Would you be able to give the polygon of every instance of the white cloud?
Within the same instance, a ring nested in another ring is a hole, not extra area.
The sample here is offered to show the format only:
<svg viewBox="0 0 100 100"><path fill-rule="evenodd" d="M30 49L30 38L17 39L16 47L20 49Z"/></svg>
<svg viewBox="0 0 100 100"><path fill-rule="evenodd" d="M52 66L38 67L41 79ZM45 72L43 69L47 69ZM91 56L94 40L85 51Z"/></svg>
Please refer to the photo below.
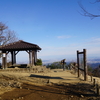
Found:
<svg viewBox="0 0 100 100"><path fill-rule="evenodd" d="M70 55L73 56L71 55L76 55L76 49L77 51L76 47L70 47L64 46L66 47L51 47L45 48L41 51L40 52L38 55L39 55L39 56L44 58L45 57L49 57L47 56L54 58L55 56L55 58L63 56L69 57L68 56L70 57Z"/></svg>
<svg viewBox="0 0 100 100"><path fill-rule="evenodd" d="M100 47L88 47L87 49L87 53L93 55L98 55L96 54L100 55Z"/></svg>
<svg viewBox="0 0 100 100"><path fill-rule="evenodd" d="M75 57L76 59L76 52L77 50L82 51L84 50L82 49L86 49L87 51L87 57L91 57L89 56L94 57L95 55L95 57L100 55L100 46L97 44L100 44L100 38L91 38L93 39L88 39L88 41L83 40L86 42L81 43L83 42L75 43L74 43L60 47L49 46L44 48L43 49L38 55L42 58L47 58L45 59L51 58L52 58L52 59L65 57L69 59L70 58L74 59L72 58Z"/></svg>
<svg viewBox="0 0 100 100"><path fill-rule="evenodd" d="M86 44L90 45L93 44L91 45L96 44L98 44L96 45L100 44L100 38L90 38L92 39L87 40Z"/></svg>
<svg viewBox="0 0 100 100"><path fill-rule="evenodd" d="M64 39L72 37L68 35L63 35L61 36L57 36L58 39Z"/></svg>

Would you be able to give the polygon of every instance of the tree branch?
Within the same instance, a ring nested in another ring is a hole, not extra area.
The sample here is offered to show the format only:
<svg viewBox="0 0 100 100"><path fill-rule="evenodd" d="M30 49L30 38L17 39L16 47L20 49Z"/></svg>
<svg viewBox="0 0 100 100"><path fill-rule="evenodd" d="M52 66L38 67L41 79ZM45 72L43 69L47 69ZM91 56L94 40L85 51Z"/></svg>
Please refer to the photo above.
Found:
<svg viewBox="0 0 100 100"><path fill-rule="evenodd" d="M92 19L96 17L100 17L100 15L96 15L88 12L84 7L81 2L78 2L79 5L82 10L82 13L79 13L84 16L89 17ZM100 2L100 0L96 0L96 2Z"/></svg>

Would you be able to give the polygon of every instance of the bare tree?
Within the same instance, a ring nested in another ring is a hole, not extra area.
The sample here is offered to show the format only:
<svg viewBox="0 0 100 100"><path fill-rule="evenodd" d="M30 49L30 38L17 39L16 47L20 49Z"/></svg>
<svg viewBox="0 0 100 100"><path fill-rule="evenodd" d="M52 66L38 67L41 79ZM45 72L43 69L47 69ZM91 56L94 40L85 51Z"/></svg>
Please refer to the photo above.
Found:
<svg viewBox="0 0 100 100"><path fill-rule="evenodd" d="M3 32L4 34L4 30L6 30L8 28L4 23L0 22L0 44L5 38Z"/></svg>
<svg viewBox="0 0 100 100"><path fill-rule="evenodd" d="M17 41L18 39L14 31L12 31L8 28L9 27L4 24L5 23L0 22L0 45L4 45L9 43Z"/></svg>
<svg viewBox="0 0 100 100"><path fill-rule="evenodd" d="M1 22L0 23L0 46L5 45L9 43L11 43L17 41L18 41L18 39L15 33L15 32L10 30L7 25ZM2 52L0 50L0 59L2 56ZM8 54L8 56L9 56L9 55Z"/></svg>
<svg viewBox="0 0 100 100"><path fill-rule="evenodd" d="M1 44L2 45L9 44L7 43L12 43L18 40L18 38L16 36L15 32L10 30L7 30L5 36L4 34L4 39L2 39Z"/></svg>
<svg viewBox="0 0 100 100"><path fill-rule="evenodd" d="M92 19L96 17L100 17L100 14L95 14L88 12L82 4L80 0L78 3L80 7L82 10L80 14L84 16L89 17ZM100 0L95 0L94 2L90 2L91 4L100 3Z"/></svg>

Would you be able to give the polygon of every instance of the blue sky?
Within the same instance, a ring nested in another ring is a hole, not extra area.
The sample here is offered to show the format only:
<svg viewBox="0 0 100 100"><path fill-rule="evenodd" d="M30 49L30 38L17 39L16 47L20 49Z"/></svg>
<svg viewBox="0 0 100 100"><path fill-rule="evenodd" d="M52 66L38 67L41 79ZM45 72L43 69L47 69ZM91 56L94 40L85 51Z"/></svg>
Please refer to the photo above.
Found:
<svg viewBox="0 0 100 100"><path fill-rule="evenodd" d="M79 7L78 2L80 0L0 0L0 21L4 23L9 26L10 29L15 31L21 41L22 40L39 45L42 49L38 54L38 58L40 58L45 61L58 61L63 59L66 58L66 61L73 60L77 59L76 58L76 51L78 50L82 51L84 48L87 49L87 54L88 58L91 58L100 57L100 18L95 18L91 20L90 18L82 16L79 12L81 12L81 8ZM93 2L96 0L81 0L84 6L89 12L93 12L95 14L99 14L100 12L98 11L100 6L98 3L92 4L91 5L90 1ZM25 55L25 52L22 52L18 54L17 60L23 62L27 61L28 56L27 52Z"/></svg>

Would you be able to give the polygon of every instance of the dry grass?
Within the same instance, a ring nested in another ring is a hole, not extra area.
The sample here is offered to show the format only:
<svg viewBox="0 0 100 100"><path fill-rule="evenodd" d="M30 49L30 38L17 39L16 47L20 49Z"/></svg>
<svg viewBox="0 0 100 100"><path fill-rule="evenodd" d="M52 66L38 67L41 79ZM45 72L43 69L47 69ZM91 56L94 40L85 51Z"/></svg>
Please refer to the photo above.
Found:
<svg viewBox="0 0 100 100"><path fill-rule="evenodd" d="M19 89L23 88L21 86L25 83L33 85L42 86L40 85L44 86L48 84L49 85L57 84L58 86L62 84L62 86L68 85L66 84L70 84L70 89L71 92L74 96L74 94L78 96L78 95L83 96L81 95L85 95L87 96L88 93L92 91L92 94L94 90L90 90L93 89L91 87L93 83L93 81L92 83L89 75L88 78L89 80L85 82L84 80L83 82L83 78L81 75L81 78L77 78L77 75L73 74L72 75L70 71L63 71L62 69L48 70L50 71L41 72L35 73L37 72L29 72L24 70L24 72L22 69L17 71L16 70L15 68L12 72L12 68L11 70L0 70L0 94L2 94L6 92L10 91L16 88L21 88ZM99 83L99 80L96 78L97 79L96 82L98 81ZM69 87L69 85L68 86L68 87L66 86L68 89ZM89 89L90 87L91 89ZM87 92L85 91L89 91ZM84 93L86 92L86 94ZM84 88L81 88L82 87Z"/></svg>

